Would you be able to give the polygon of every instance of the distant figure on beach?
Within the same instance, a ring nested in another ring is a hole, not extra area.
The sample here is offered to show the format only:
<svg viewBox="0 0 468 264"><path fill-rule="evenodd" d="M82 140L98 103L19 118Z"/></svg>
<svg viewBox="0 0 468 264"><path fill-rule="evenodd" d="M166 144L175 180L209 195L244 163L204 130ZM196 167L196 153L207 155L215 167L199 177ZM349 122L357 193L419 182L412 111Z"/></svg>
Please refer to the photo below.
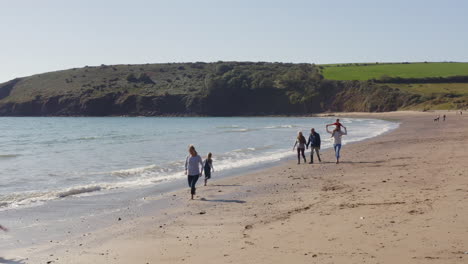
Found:
<svg viewBox="0 0 468 264"><path fill-rule="evenodd" d="M298 134L297 138L293 147L293 152L297 145L297 154L298 164L300 164L300 156L302 155L305 164L306 162L306 158L304 153L305 151L306 144L306 140L302 133L303 132L298 132Z"/></svg>
<svg viewBox="0 0 468 264"><path fill-rule="evenodd" d="M204 162L204 167L203 165L205 176L205 180L204 184L206 187L208 179L212 178L211 177L211 172L213 171L214 173L214 170L212 158L212 152L208 153L207 157Z"/></svg>
<svg viewBox="0 0 468 264"><path fill-rule="evenodd" d="M326 127L333 126L333 125L337 127L335 128L340 128L341 130L341 126L342 127L346 129L347 128L340 123L340 119L336 119L336 122L331 124L327 124Z"/></svg>
<svg viewBox="0 0 468 264"><path fill-rule="evenodd" d="M438 116L438 117L434 119L434 122L439 122L440 116Z"/></svg>
<svg viewBox="0 0 468 264"><path fill-rule="evenodd" d="M0 230L5 231L3 232L7 232L9 230L7 228L1 225L0 226Z"/></svg>
<svg viewBox="0 0 468 264"><path fill-rule="evenodd" d="M444 123L446 119L446 115L444 113L443 118Z"/></svg>
<svg viewBox="0 0 468 264"><path fill-rule="evenodd" d="M203 164L202 159L198 154L193 145L190 145L190 146L188 151L190 155L186 158L185 167L185 173L188 177L188 184L191 189L191 199L193 200L196 193L196 184L200 176L202 175L203 171Z"/></svg>
<svg viewBox="0 0 468 264"><path fill-rule="evenodd" d="M333 146L335 151L336 160L336 164L339 164L340 155L340 151L342 146L342 142L341 139L343 135L347 135L347 130L344 126L344 132L338 127L337 127L332 131L328 130L328 124L326 127L327 132L330 133L332 138L333 138L334 142Z"/></svg>
<svg viewBox="0 0 468 264"><path fill-rule="evenodd" d="M321 162L321 160L319 152L321 144L321 140L320 135L316 132L314 128L312 128L306 146L308 148L310 143L311 148L310 159L309 165L313 163L314 150L316 152L319 162Z"/></svg>

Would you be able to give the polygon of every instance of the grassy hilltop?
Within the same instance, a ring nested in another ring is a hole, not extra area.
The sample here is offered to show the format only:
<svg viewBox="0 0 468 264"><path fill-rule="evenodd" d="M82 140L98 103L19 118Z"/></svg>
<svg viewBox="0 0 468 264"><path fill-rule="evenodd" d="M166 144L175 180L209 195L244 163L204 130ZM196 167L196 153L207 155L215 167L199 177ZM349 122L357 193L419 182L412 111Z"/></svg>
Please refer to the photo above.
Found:
<svg viewBox="0 0 468 264"><path fill-rule="evenodd" d="M468 64L462 63L341 64L329 65L255 62L226 62L208 63L199 62L195 63L176 63L133 65L103 65L95 67L86 67L46 73L15 79L0 85L0 115L88 115L95 116L118 115L255 115L278 114L307 114L313 112L336 111L387 111L401 109L420 109L461 108L467 106Z"/></svg>
<svg viewBox="0 0 468 264"><path fill-rule="evenodd" d="M346 64L324 65L323 74L325 78L333 80L362 80L360 81L383 78L381 76L408 78L446 77L457 76L464 76L468 75L468 63L381 63L377 64Z"/></svg>
<svg viewBox="0 0 468 264"><path fill-rule="evenodd" d="M421 96L422 102L405 108L410 109L450 109L467 108L468 99L468 63L457 63L453 62L447 63L407 63L373 63L322 65L321 72L325 78L333 80L348 80L373 81L380 84L379 85L396 89Z"/></svg>

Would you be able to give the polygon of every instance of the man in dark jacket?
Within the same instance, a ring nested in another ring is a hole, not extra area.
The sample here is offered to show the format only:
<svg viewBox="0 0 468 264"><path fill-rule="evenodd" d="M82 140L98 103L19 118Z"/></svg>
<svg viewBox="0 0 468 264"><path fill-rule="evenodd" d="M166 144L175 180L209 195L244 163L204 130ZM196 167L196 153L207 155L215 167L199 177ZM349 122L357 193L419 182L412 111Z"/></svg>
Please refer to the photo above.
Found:
<svg viewBox="0 0 468 264"><path fill-rule="evenodd" d="M308 149L310 143L311 148L311 152L310 156L311 158L309 164L313 164L314 149L316 153L319 161L320 163L321 161L321 159L319 153L321 142L320 135L317 133L316 133L314 128L312 128L311 131L307 144L306 145Z"/></svg>

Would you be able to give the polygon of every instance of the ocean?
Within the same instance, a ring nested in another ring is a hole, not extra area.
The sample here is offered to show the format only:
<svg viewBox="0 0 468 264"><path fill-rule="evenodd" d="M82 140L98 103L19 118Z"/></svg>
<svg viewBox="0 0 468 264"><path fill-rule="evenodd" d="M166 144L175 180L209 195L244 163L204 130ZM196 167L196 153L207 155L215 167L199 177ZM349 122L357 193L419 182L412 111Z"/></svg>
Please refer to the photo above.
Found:
<svg viewBox="0 0 468 264"><path fill-rule="evenodd" d="M292 149L298 131L302 131L307 138L311 127L315 128L322 138L322 149L332 147L330 136L325 130L325 124L334 122L336 118L287 117L94 117L0 117L0 211L21 209L45 204L51 201L65 199L75 196L85 196L101 194L114 190L132 190L185 179L184 164L189 144L193 144L204 159L208 152L212 152L215 171L213 179L223 175L276 164L282 160L296 158ZM340 120L348 129L349 135L343 137L344 144L359 141L380 135L397 127L397 123L372 119L345 119Z"/></svg>

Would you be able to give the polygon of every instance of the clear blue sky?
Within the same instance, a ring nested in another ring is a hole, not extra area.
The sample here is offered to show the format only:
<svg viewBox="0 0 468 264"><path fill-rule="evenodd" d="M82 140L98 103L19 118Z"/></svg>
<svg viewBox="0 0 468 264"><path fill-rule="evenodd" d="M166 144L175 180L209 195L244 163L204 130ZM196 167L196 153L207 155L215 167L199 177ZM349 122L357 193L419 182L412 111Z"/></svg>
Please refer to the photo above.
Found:
<svg viewBox="0 0 468 264"><path fill-rule="evenodd" d="M88 65L171 62L212 61L224 60L251 61L307 62L314 63L410 61L468 61L468 1L458 0L340 0L307 1L295 0L282 1L244 0L229 1L215 0L160 1L128 0L82 0L78 1L58 0L0 1L0 83L13 78L44 72Z"/></svg>

